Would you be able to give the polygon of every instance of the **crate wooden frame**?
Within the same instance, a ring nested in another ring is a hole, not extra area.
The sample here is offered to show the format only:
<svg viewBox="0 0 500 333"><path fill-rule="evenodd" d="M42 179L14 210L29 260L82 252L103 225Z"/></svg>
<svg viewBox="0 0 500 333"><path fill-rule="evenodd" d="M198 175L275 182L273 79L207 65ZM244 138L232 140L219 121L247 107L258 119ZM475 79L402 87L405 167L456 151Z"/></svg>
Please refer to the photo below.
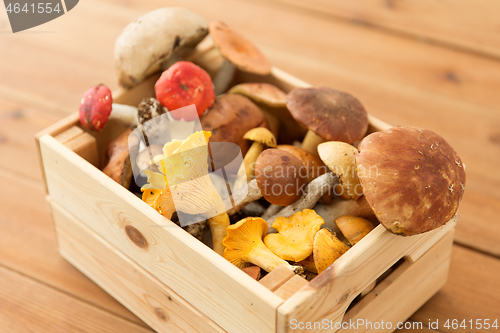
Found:
<svg viewBox="0 0 500 333"><path fill-rule="evenodd" d="M384 331L393 331L397 322L403 322L443 286L447 278L451 254L455 221L451 221L439 229L420 235L409 237L396 236L387 231L380 225L314 280L284 298L283 293L273 292L247 275L170 221L159 214L133 194L112 180L90 163L123 128L117 125L104 133L84 138L89 145L79 145L64 136L66 132L78 125L78 114L73 114L39 133L36 137L47 191L61 255L158 332L252 332L261 333L280 332L334 332L322 326L311 329L292 327L291 323L330 322L332 326L343 321L362 319L374 322L382 320L393 322L393 328ZM310 85L274 67L271 74L264 78L237 72L238 82L268 82L276 85L285 91ZM113 93L114 102L136 106L142 98L153 94L153 87L158 75L154 75L131 90L120 89ZM406 259L377 286L346 312L352 301L401 258ZM370 115L370 132L388 129L389 125Z"/></svg>

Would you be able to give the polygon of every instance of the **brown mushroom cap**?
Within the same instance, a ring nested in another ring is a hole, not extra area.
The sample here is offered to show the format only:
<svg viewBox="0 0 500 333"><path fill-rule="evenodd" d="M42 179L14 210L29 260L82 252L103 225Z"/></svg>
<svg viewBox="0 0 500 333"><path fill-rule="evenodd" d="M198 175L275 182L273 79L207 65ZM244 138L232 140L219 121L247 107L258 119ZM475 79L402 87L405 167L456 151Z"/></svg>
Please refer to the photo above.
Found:
<svg viewBox="0 0 500 333"><path fill-rule="evenodd" d="M267 149L260 154L256 162L255 168L256 180L259 187L264 198L271 203L282 206L287 206L292 204L302 196L302 190L307 181L307 173L301 161L296 157L290 153L282 150L274 149Z"/></svg>
<svg viewBox="0 0 500 333"><path fill-rule="evenodd" d="M393 233L407 236L426 232L441 226L451 219L456 213L465 188L465 172L463 163L457 153L442 137L431 131L414 127L398 127L368 135L359 145L360 152L356 157L359 179L364 188L364 195L381 223Z"/></svg>
<svg viewBox="0 0 500 333"><path fill-rule="evenodd" d="M348 93L339 91L328 87L322 87L318 88L294 88L287 96L287 107L295 120L324 139L330 141L340 141L348 143L352 143L363 138L368 128L368 117L365 109L358 99Z"/></svg>
<svg viewBox="0 0 500 333"><path fill-rule="evenodd" d="M265 105L273 107L286 107L286 93L281 90L277 87L271 84L267 83L242 83L232 87L228 93L241 94L247 97L258 103L262 103Z"/></svg>
<svg viewBox="0 0 500 333"><path fill-rule="evenodd" d="M271 65L269 61L256 46L242 35L228 27L225 23L215 21L209 24L209 31L215 43L219 48L219 50L223 56L241 70L262 75L266 75L270 73L271 69Z"/></svg>
<svg viewBox="0 0 500 333"><path fill-rule="evenodd" d="M299 159L306 168L307 170L307 181L310 182L317 177L327 172L328 169L323 163L320 159L301 148L291 145L278 145L277 149L289 152Z"/></svg>
<svg viewBox="0 0 500 333"><path fill-rule="evenodd" d="M262 127L269 128L265 115L261 111L254 103L244 96L232 94L229 94L217 99L211 109L200 118L201 125L203 130L213 132L209 143L218 142L227 142L234 143L239 146L243 155L245 155L249 148L251 143L244 138L244 134L251 129L258 127ZM222 148L211 149L214 160L220 162L224 161L228 162L233 160L233 151L229 152Z"/></svg>

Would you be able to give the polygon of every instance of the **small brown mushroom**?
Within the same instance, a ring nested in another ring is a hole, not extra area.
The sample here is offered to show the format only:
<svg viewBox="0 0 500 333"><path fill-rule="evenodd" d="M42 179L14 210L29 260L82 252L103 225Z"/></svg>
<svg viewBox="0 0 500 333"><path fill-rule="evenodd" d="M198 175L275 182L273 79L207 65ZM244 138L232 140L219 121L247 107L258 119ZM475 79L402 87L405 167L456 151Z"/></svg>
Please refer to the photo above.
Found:
<svg viewBox="0 0 500 333"><path fill-rule="evenodd" d="M246 132L243 138L253 142L250 148L244 156L243 162L238 171L236 180L233 189L237 190L255 177L255 163L259 155L264 149L266 147L276 147L276 140L274 136L267 128L257 127Z"/></svg>
<svg viewBox="0 0 500 333"><path fill-rule="evenodd" d="M308 183L317 177L329 171L328 169L319 158L304 150L298 147L291 145L278 145L276 148L290 153L299 159L303 164L307 173L307 179Z"/></svg>
<svg viewBox="0 0 500 333"><path fill-rule="evenodd" d="M256 178L257 183L261 191L263 197L270 203L282 206L291 205L300 198L302 194L302 190L305 185L307 180L303 165L301 161L293 155L285 151L276 149L267 149L259 155L255 166Z"/></svg>
<svg viewBox="0 0 500 333"><path fill-rule="evenodd" d="M244 134L251 129L258 127L263 127L268 128L268 124L264 115L258 107L247 98L241 95L229 94L217 99L212 108L201 117L200 120L203 130L212 132L212 136L210 139L210 144L217 142L224 142L233 143L239 146L242 156L246 154L251 144L244 138ZM234 157L233 147L222 147L218 146L217 149L212 149L212 145L209 146L212 154L212 159L221 164L226 164L232 161Z"/></svg>
<svg viewBox="0 0 500 333"><path fill-rule="evenodd" d="M463 163L457 153L443 138L432 131L415 127L397 127L368 135L359 145L360 152L356 157L359 179L364 188L364 193L367 200L381 224L393 233L406 236L423 233L440 227L453 218L457 211L464 192L466 176Z"/></svg>
<svg viewBox="0 0 500 333"><path fill-rule="evenodd" d="M319 143L326 141L340 141L348 143L352 143L362 139L368 128L368 118L367 113L362 104L353 95L330 88L324 87L318 88L294 88L287 96L287 106L290 112L297 122L309 129L302 143L302 149L303 149L317 156L316 149Z"/></svg>
<svg viewBox="0 0 500 333"><path fill-rule="evenodd" d="M132 132L132 128L128 128L110 143L105 153L105 156L103 160L103 166L102 171L112 179L126 188L129 188L133 174L129 151L129 137L134 138L136 136L130 136ZM138 148L138 140L137 143L131 146Z"/></svg>

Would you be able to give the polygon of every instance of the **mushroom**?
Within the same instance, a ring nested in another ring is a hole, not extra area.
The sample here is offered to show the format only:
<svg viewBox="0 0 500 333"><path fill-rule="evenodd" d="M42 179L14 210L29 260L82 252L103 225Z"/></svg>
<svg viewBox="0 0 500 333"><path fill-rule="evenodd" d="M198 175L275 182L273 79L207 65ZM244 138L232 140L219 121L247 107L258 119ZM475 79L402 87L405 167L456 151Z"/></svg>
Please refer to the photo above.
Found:
<svg viewBox="0 0 500 333"><path fill-rule="evenodd" d="M330 204L317 204L314 208L317 213L326 221L325 226L326 227L331 229L335 229L335 225L334 221L338 218L347 215L352 215L366 218L370 218L374 216L374 212L363 195L359 200L349 200L337 199L333 200Z"/></svg>
<svg viewBox="0 0 500 333"><path fill-rule="evenodd" d="M278 145L276 148L290 153L296 157L301 161L305 168L307 175L307 181L308 183L317 177L329 171L328 169L319 158L304 150L298 147L291 145Z"/></svg>
<svg viewBox="0 0 500 333"><path fill-rule="evenodd" d="M317 150L320 157L325 164L338 178L341 188L343 194L344 192L348 198L355 200L359 199L363 192L358 178L355 157L358 152L356 148L351 145L344 142L336 142L332 141L319 144Z"/></svg>
<svg viewBox="0 0 500 333"><path fill-rule="evenodd" d="M176 110L192 104L196 105L197 114L185 113L170 113L174 119L179 120L178 117L187 121L193 121L202 115L207 109L214 104L215 94L210 76L200 67L190 62L184 61L179 61L173 65L163 73L156 83L155 88L156 95L161 104L169 110Z"/></svg>
<svg viewBox="0 0 500 333"><path fill-rule="evenodd" d="M274 136L267 128L261 127L257 127L246 132L243 138L252 142L251 146L245 155L242 163L238 171L236 180L232 189L237 190L255 177L255 163L259 155L264 149L266 147L276 147L276 140Z"/></svg>
<svg viewBox="0 0 500 333"><path fill-rule="evenodd" d="M364 218L351 215L347 215L335 219L335 223L339 229L352 246L358 242L370 232L375 228L372 223Z"/></svg>
<svg viewBox="0 0 500 333"><path fill-rule="evenodd" d="M148 177L148 183L143 188L143 201L148 190L157 189L161 190L161 194L154 200L149 204L169 220L174 212L178 211L190 214L204 214L208 219L212 234L213 246L214 251L222 255L224 248L222 241L226 234L226 230L230 222L223 203L208 173L208 141L211 133L200 131L192 134L184 141L173 141L165 144L162 155L157 156L153 159L161 173L157 173L149 170L143 171Z"/></svg>
<svg viewBox="0 0 500 333"><path fill-rule="evenodd" d="M135 137L131 135L133 129L129 128L123 132L109 144L104 155L102 172L112 179L126 188L129 188L133 174L133 172L130 160L129 149L129 137L133 139ZM135 147L138 148L138 142L132 143L131 147Z"/></svg>
<svg viewBox="0 0 500 333"><path fill-rule="evenodd" d="M282 206L287 206L292 204L300 198L302 194L302 190L305 185L307 180L307 176L302 163L297 157L285 151L276 149L267 149L260 154L255 164L256 180L263 197L270 203Z"/></svg>
<svg viewBox="0 0 500 333"><path fill-rule="evenodd" d="M255 179L254 179L248 183L246 187L240 188L239 190L232 192L232 195L224 200L224 206L229 209L227 211L228 215L233 215L239 211L244 207L250 203L262 198L262 194L259 188Z"/></svg>
<svg viewBox="0 0 500 333"><path fill-rule="evenodd" d="M302 149L303 149L317 156L316 149L319 143L326 141L340 141L348 143L352 143L362 139L367 131L369 123L367 113L362 104L353 96L347 93L326 87L318 88L295 88L286 96L287 107L292 115L298 123L309 129L302 143Z"/></svg>
<svg viewBox="0 0 500 333"><path fill-rule="evenodd" d="M274 234L268 234L264 239L264 244L275 254L282 259L298 262L304 260L313 253L313 241L315 235L324 223L324 220L312 210L307 209L296 213L289 217L278 217L271 226L279 232Z"/></svg>
<svg viewBox="0 0 500 333"><path fill-rule="evenodd" d="M230 28L224 23L215 21L210 23L209 27L209 31L215 44L218 48L225 60L219 71L214 78L214 82L217 95L226 91L233 77L235 71L235 67L242 71L262 75L268 75L271 71L271 65L269 61L256 46L242 35Z"/></svg>
<svg viewBox="0 0 500 333"><path fill-rule="evenodd" d="M327 229L323 228L317 232L314 238L313 253L314 262L316 267L317 273L320 274L342 255L350 249Z"/></svg>
<svg viewBox="0 0 500 333"><path fill-rule="evenodd" d="M261 103L268 106L275 107L286 107L286 93L281 90L277 87L271 84L267 83L242 83L232 87L227 93L239 94L243 95L249 98L253 101L257 103Z"/></svg>
<svg viewBox="0 0 500 333"><path fill-rule="evenodd" d="M113 103L110 89L103 84L99 84L92 87L85 92L81 100L79 108L79 118L81 123L85 128L99 132L106 124L109 118L118 119L132 126L137 126L137 108L131 106Z"/></svg>
<svg viewBox="0 0 500 333"><path fill-rule="evenodd" d="M227 235L222 242L225 247L223 257L239 268L244 268L253 264L258 266L268 272L270 272L276 268L283 265L297 273L301 271L301 267L293 266L286 261L273 254L264 244L262 240L267 232L267 225L266 221L258 217L248 217L232 225L227 228Z"/></svg>
<svg viewBox="0 0 500 333"><path fill-rule="evenodd" d="M423 233L440 227L455 216L464 192L466 176L464 166L458 154L443 138L432 131L415 127L398 127L379 132L372 133L362 140L359 146L360 153L356 155L359 180L364 189L364 196L382 225L395 234L407 236Z"/></svg>
<svg viewBox="0 0 500 333"><path fill-rule="evenodd" d="M161 63L167 61L175 53L182 54L191 49L203 39L208 34L208 23L204 18L184 8L178 7L166 7L149 12L135 20L126 26L115 42L114 57L116 71L120 84L125 87L135 86L150 74L159 70Z"/></svg>
<svg viewBox="0 0 500 333"><path fill-rule="evenodd" d="M247 152L251 144L244 138L244 134L251 129L258 127L269 128L266 118L259 108L247 98L240 95L229 94L216 99L214 104L211 109L200 118L201 125L204 131L212 131L212 136L210 139L210 148L212 155L212 160L223 165L228 163L234 160L234 148L240 148L236 150L244 156ZM234 145L212 145L217 147L215 150L211 145L217 142L233 143L240 147L234 147Z"/></svg>

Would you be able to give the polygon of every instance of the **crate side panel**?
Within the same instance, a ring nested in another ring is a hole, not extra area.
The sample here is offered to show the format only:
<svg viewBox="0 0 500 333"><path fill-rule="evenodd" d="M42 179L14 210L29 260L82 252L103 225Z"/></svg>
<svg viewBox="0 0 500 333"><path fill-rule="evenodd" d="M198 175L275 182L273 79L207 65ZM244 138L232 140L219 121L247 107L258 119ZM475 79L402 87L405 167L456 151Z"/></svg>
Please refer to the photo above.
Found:
<svg viewBox="0 0 500 333"><path fill-rule="evenodd" d="M61 255L70 262L102 288L158 332L179 332L220 333L226 332L208 318L202 314L157 279L106 242L94 232L55 203L51 203L59 248Z"/></svg>
<svg viewBox="0 0 500 333"><path fill-rule="evenodd" d="M40 140L48 187L51 198L115 247L155 276L191 304L227 331L275 332L276 309L283 300L174 224L160 215L146 204L85 161L49 136L43 136Z"/></svg>
<svg viewBox="0 0 500 333"><path fill-rule="evenodd" d="M320 321L326 318L335 322L341 322L349 305L356 296L402 257L406 257L414 261L447 234L456 224L454 220L436 230L424 234L408 237L397 236L389 232L381 225L376 228L327 269L284 303L278 309L278 332L294 332L287 323L294 319L298 321Z"/></svg>

